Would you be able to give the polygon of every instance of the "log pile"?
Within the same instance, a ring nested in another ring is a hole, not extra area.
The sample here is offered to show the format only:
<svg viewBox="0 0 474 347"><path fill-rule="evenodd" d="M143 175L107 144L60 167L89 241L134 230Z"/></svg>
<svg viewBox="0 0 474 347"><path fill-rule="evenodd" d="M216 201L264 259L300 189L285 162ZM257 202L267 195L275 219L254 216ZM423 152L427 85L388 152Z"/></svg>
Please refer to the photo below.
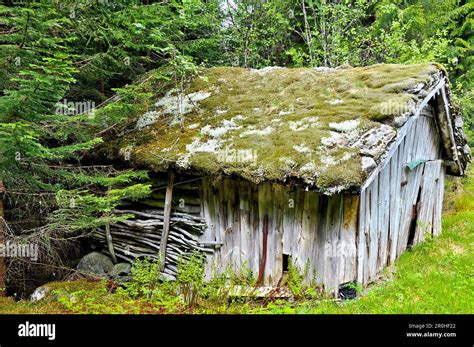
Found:
<svg viewBox="0 0 474 347"><path fill-rule="evenodd" d="M134 214L135 218L116 223L110 225L110 233L112 237L112 242L115 253L117 257L128 262L132 262L137 257L147 257L158 260L159 256L160 243L164 222L164 215L163 210L155 209L138 211L132 210L117 210L113 212L117 214ZM168 239L165 262L165 267L162 273L172 279L175 278L177 271L177 264L180 257L188 257L193 251L197 250L203 252L212 252L213 248L207 248L199 243L199 238L203 233L206 227L206 223L201 217L181 212L173 212L171 215L170 230ZM92 237L105 243L106 242L105 231L99 229L92 234Z"/></svg>

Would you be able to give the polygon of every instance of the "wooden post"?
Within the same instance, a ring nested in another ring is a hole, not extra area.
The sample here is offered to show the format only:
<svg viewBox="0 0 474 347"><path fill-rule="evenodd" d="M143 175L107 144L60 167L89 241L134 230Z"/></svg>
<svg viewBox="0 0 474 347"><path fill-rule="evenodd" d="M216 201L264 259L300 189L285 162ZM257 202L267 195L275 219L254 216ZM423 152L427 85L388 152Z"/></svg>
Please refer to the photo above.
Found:
<svg viewBox="0 0 474 347"><path fill-rule="evenodd" d="M161 237L160 246L160 252L159 256L160 262L160 270L163 271L165 267L166 252L168 237L170 228L170 224L172 201L172 197L174 178L174 173L170 170L168 173L168 179L165 197L164 214L164 222L163 229Z"/></svg>
<svg viewBox="0 0 474 347"><path fill-rule="evenodd" d="M2 181L0 181L0 244L5 244L5 232L4 211L3 196L6 190L4 186ZM0 259L0 297L6 297L6 259L3 255Z"/></svg>
<svg viewBox="0 0 474 347"><path fill-rule="evenodd" d="M266 263L267 253L268 231L268 215L264 216L263 226L262 247L262 253L259 265L259 271L258 278L256 284L256 286L261 286L264 282L264 276Z"/></svg>
<svg viewBox="0 0 474 347"><path fill-rule="evenodd" d="M111 258L114 264L116 264L118 263L114 248L113 243L113 242L110 230L110 222L107 222L106 226L105 224L105 229L106 239L109 251L111 255Z"/></svg>

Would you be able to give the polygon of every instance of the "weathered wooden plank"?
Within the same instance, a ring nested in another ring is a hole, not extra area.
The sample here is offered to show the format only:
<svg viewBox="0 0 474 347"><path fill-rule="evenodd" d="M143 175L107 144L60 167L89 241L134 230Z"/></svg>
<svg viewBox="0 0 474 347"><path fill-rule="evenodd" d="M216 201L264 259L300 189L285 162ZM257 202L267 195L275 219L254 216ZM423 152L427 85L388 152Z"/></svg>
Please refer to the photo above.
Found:
<svg viewBox="0 0 474 347"><path fill-rule="evenodd" d="M258 185L258 210L259 228L258 226L259 234L259 242L260 256L263 256L264 239L263 235L264 227L264 220L265 216L268 216L268 232L266 246L267 252L266 250L267 256L265 260L264 272L264 285L273 285L272 281L274 281L273 275L274 261L274 252L273 248L274 242L272 238L275 237L273 229L273 196L270 182L266 182Z"/></svg>
<svg viewBox="0 0 474 347"><path fill-rule="evenodd" d="M258 189L260 188L256 185L252 184L250 187L251 199L251 209L250 213L251 231L251 241L252 245L253 255L250 260L250 265L255 274L258 274L259 268L259 262L261 254L261 233L259 229L259 220L260 222L259 213L259 194Z"/></svg>
<svg viewBox="0 0 474 347"><path fill-rule="evenodd" d="M378 198L379 211L378 214L378 248L377 271L379 274L387 264L387 248L389 233L390 204L390 188L391 184L390 179L390 167L388 167L380 173L379 181Z"/></svg>
<svg viewBox="0 0 474 347"><path fill-rule="evenodd" d="M359 205L360 198L357 196L343 196L343 213L339 244L340 246L338 252L340 259L340 269L338 281L340 284L357 280L357 228Z"/></svg>
<svg viewBox="0 0 474 347"><path fill-rule="evenodd" d="M401 216L402 226L402 231L403 233L401 237L397 254L400 255L407 247L407 243L409 239L410 226L412 222L413 211L417 202L424 166L424 164L420 164L414 169L409 171L407 177L406 194L404 200L404 206L403 215Z"/></svg>
<svg viewBox="0 0 474 347"><path fill-rule="evenodd" d="M366 235L367 211L367 202L366 204L367 196L367 190L363 190L360 195L359 218L359 222L357 238L357 282L363 284L367 283L365 281L364 272L365 268L364 263L367 263L367 253L366 240L365 233Z"/></svg>
<svg viewBox="0 0 474 347"><path fill-rule="evenodd" d="M402 163L400 163L399 158L400 151L397 151L395 155L392 158L390 165L390 203L389 226L389 236L388 255L389 265L393 265L396 258L397 251L397 247L399 235L400 215L400 195L401 187L400 187Z"/></svg>
<svg viewBox="0 0 474 347"><path fill-rule="evenodd" d="M306 191L308 192L304 192L304 199L303 208L302 225L298 250L301 261L300 266L305 266L308 261L310 265L306 280L311 281L314 270L317 270L318 265L317 262L317 258L314 258L314 252L317 242L317 230L318 228L317 221L319 205L319 198L318 193Z"/></svg>
<svg viewBox="0 0 474 347"><path fill-rule="evenodd" d="M407 201L407 197L411 191L412 179L410 179L410 185L408 178L410 173L411 173L406 164L411 161L414 149L413 148L414 139L416 135L416 127L415 125L407 135L402 148L401 154L399 157L399 162L401 166L401 183L400 202L401 200L399 223L399 232L397 248L396 259L406 247L406 240L404 241L404 236L408 231L405 230L407 226L407 218L412 218L407 216L411 215L412 207Z"/></svg>
<svg viewBox="0 0 474 347"><path fill-rule="evenodd" d="M446 167L442 161L440 165L439 175L437 181L437 186L434 211L433 220L433 236L437 236L441 234L442 229L442 225L441 221L442 213L443 202L444 192L444 184Z"/></svg>
<svg viewBox="0 0 474 347"><path fill-rule="evenodd" d="M415 238L415 244L423 241L425 233L433 234L434 218L438 192L437 192L440 173L442 162L440 159L435 161L426 162L422 183L422 191L419 212L417 220L417 224Z"/></svg>
<svg viewBox="0 0 474 347"><path fill-rule="evenodd" d="M270 240L273 242L272 247L273 252L274 250L273 260L274 264L271 276L273 285L277 285L282 277L283 273L283 214L285 207L285 188L281 184L273 183L273 193L274 197L273 202L273 231L272 229L273 236Z"/></svg>
<svg viewBox="0 0 474 347"><path fill-rule="evenodd" d="M252 265L252 260L255 256L254 251L252 240L251 206L250 200L251 196L251 184L244 181L239 181L239 192L240 196L239 198L240 220L240 252L241 264L243 267L247 267L253 270Z"/></svg>
<svg viewBox="0 0 474 347"><path fill-rule="evenodd" d="M326 251L326 246L327 239L326 230L326 226L328 222L328 211L329 197L325 195L321 194L318 196L319 204L317 220L319 225L317 229L317 237L316 235L317 242L313 250L313 257L316 263L316 281L320 284L325 284L325 279Z"/></svg>
<svg viewBox="0 0 474 347"><path fill-rule="evenodd" d="M376 277L377 273L378 244L378 240L379 228L378 224L379 220L379 213L381 212L379 209L379 202L378 198L379 192L379 183L380 177L378 177L369 188L370 214L369 247L369 278L370 280Z"/></svg>
<svg viewBox="0 0 474 347"><path fill-rule="evenodd" d="M295 217L293 235L293 240L294 244L293 248L292 259L293 262L298 268L303 269L305 265L306 260L301 255L301 250L302 232L303 234L302 228L304 207L305 197L305 192L297 188L295 196Z"/></svg>
<svg viewBox="0 0 474 347"><path fill-rule="evenodd" d="M209 196L210 190L209 183L209 179L205 177L201 179L200 183L200 187L199 194L201 202L201 216L206 222L207 226L200 240L204 242L215 242L215 232L213 222L210 213L211 209L209 205ZM206 254L205 275L206 280L210 280L214 274L214 266L215 262L214 257L215 249L214 252Z"/></svg>
<svg viewBox="0 0 474 347"><path fill-rule="evenodd" d="M329 196L328 202L327 217L325 225L325 252L324 275L324 282L326 291L335 295L338 294L340 263L339 241L342 224L342 212L343 200L341 194Z"/></svg>
<svg viewBox="0 0 474 347"><path fill-rule="evenodd" d="M240 241L240 236L241 232L240 227L240 220L239 183L237 180L229 180L229 188L227 204L228 208L229 230L230 237L232 241L232 260L235 273L239 273L241 269L241 263L240 250L241 246Z"/></svg>
<svg viewBox="0 0 474 347"><path fill-rule="evenodd" d="M215 232L215 237L216 243L223 243L224 239L222 229L223 229L222 224L222 217L221 206L219 197L220 193L220 189L216 186L215 182L211 182L211 199L214 213L213 217ZM225 271L225 267L222 262L223 256L223 245L219 248L215 254L216 268L217 273L221 273Z"/></svg>
<svg viewBox="0 0 474 347"><path fill-rule="evenodd" d="M295 212L296 209L295 204L295 191L289 188L284 190L284 198L285 200L283 214L283 240L282 238L283 247L282 252L290 256L297 251L294 246L296 239L294 235Z"/></svg>

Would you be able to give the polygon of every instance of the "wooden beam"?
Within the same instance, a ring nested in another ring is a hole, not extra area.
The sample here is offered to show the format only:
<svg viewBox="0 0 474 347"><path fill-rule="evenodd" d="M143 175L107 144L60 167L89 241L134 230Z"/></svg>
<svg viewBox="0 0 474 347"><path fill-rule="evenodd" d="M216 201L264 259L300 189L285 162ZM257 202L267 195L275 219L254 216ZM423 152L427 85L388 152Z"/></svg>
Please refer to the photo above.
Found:
<svg viewBox="0 0 474 347"><path fill-rule="evenodd" d="M0 181L0 244L5 244L5 232L4 211L3 196L6 190L2 181ZM5 257L0 257L0 297L6 297L6 274L7 270L6 265L6 261Z"/></svg>
<svg viewBox="0 0 474 347"><path fill-rule="evenodd" d="M171 211L172 203L172 198L174 178L174 173L170 170L168 173L168 178L166 190L164 212L164 222L163 229L161 237L160 246L160 257L159 255L160 263L160 270L163 271L165 267L166 252L167 244L170 228Z"/></svg>

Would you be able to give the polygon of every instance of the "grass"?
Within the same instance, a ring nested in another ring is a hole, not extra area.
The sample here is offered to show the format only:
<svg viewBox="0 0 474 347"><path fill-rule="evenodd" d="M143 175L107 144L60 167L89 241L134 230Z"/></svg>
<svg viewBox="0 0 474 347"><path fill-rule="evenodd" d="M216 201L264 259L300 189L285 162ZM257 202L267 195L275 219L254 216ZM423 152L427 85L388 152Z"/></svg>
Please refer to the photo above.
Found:
<svg viewBox="0 0 474 347"><path fill-rule="evenodd" d="M16 302L11 298L0 298L0 313L7 314L16 313L157 313L234 313L257 314L356 314L368 313L397 314L403 313L452 314L460 313L469 314L474 313L474 176L448 181L445 198L445 211L443 219L443 232L441 236L418 245L406 252L398 259L394 268L386 270L382 279L365 290L359 299L340 303L320 297L314 299L291 302L283 300L265 302L248 300L230 303L226 300L208 301L201 299L195 307L187 307L182 301L171 298L159 302L142 299L132 299L123 289L111 287L111 283L106 281L92 281L56 282L47 285L52 289L45 299L34 303L24 300ZM473 174L474 170L470 169L468 173Z"/></svg>

